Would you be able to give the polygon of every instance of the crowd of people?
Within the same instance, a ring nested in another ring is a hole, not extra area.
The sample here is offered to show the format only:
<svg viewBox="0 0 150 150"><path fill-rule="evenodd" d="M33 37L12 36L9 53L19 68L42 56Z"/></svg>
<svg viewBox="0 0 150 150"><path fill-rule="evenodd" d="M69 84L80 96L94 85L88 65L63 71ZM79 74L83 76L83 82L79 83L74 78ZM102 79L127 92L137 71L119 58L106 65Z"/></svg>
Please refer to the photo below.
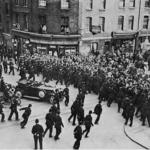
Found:
<svg viewBox="0 0 150 150"><path fill-rule="evenodd" d="M120 48L112 52L107 53L97 56L91 55L87 56L77 55L71 55L63 56L60 58L54 56L38 54L36 53L32 55L30 54L24 54L20 59L18 63L18 69L20 72L21 80L25 79L30 80L35 80L35 75L39 75L42 74L44 82L48 82L54 80L58 83L66 85L65 97L66 99L65 103L68 107L69 99L69 91L68 86L72 85L76 88L78 88L78 94L76 98L71 107L71 114L68 119L69 123L73 117L72 125L76 125L76 118L78 121L78 125L74 131L74 136L76 139L75 143L73 147L77 150L80 146L80 142L84 133L86 133L85 136L87 138L91 128L94 124L98 124L102 111L101 102L104 100L109 108L113 102L117 103L118 107L118 113L122 112L122 116L124 117L125 121L124 125L127 125L130 119L130 126L133 126L133 121L134 115L142 121L142 125L146 125L146 118L150 127L150 95L149 91L150 87L150 83L149 76L146 71L146 67L143 56L139 53L134 54L132 53L127 53ZM49 137L52 137L53 126L55 126L56 130L55 140L59 139L59 136L61 132L61 127L63 127L62 119L59 114L60 110L59 105L53 105L46 116L46 128L44 132L43 127L38 124L40 120L36 119L35 123L37 124L33 127L32 132L34 135L35 144L35 148L37 148L37 140L39 140L42 149L42 139L49 129ZM93 92L98 95L99 102L95 107L93 111L90 110L88 115L85 116L84 111L84 102L86 94ZM25 126L31 113L31 105L21 110L27 110L27 115L23 116L24 120L21 124L22 129ZM96 113L97 117L93 125L91 113ZM12 111L8 119L11 120L12 114L15 113L16 115L16 120L18 119L18 115L16 111ZM3 67L5 72L6 64L5 59L3 59ZM2 120L4 122L4 114L1 110ZM14 68L12 70L11 68L13 63L8 63L11 64L9 68L12 73ZM85 129L83 132L81 125L85 125ZM29 75L27 78L27 73ZM54 97L57 98L57 95Z"/></svg>
<svg viewBox="0 0 150 150"><path fill-rule="evenodd" d="M56 80L56 83L60 82L61 84L70 85L74 85L74 87L79 89L78 98L84 100L86 94L89 93L94 92L95 94L99 94L99 101L107 101L108 108L111 106L112 102L116 102L118 105L118 113L122 108L123 110L122 116L126 119L125 124L127 123L130 118L130 126L132 126L134 113L142 121L142 125L145 125L146 118L150 127L150 109L149 93L150 83L149 76L146 72L146 67L144 59L140 53L135 54L131 53L125 53L121 48L111 53L107 53L96 57L91 55L87 57L79 55L64 56L60 58L52 56L41 56L40 54L36 54L31 56L28 55L23 57L20 61L20 71L21 79L26 78L26 72L30 73L29 74L29 79L33 78L34 81L36 75L42 74L44 82L48 82L52 80Z"/></svg>

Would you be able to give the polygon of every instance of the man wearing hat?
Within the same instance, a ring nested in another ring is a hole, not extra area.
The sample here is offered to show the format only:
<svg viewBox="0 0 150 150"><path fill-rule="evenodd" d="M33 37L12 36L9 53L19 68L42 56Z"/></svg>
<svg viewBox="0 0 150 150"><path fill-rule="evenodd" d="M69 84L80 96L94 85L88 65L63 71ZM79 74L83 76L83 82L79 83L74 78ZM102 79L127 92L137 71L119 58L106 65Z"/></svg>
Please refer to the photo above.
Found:
<svg viewBox="0 0 150 150"><path fill-rule="evenodd" d="M95 106L94 111L94 112L97 116L96 121L95 119L95 124L98 124L102 111L101 101L99 101L99 103Z"/></svg>
<svg viewBox="0 0 150 150"><path fill-rule="evenodd" d="M22 116L24 120L20 123L21 128L24 128L28 121L28 119L31 113L31 109L32 105L30 104L29 103L28 107L21 108L20 111L23 110L25 110Z"/></svg>
<svg viewBox="0 0 150 150"><path fill-rule="evenodd" d="M44 130L42 126L42 125L39 124L39 119L37 119L35 120L35 124L32 128L32 131L31 131L34 137L35 150L36 149L39 147L37 145L38 143L39 140L40 148L41 149L43 149L43 136Z"/></svg>
<svg viewBox="0 0 150 150"><path fill-rule="evenodd" d="M91 117L92 111L90 110L88 115L86 116L84 120L85 120L85 129L82 134L84 134L86 132L85 138L86 137L87 138L91 128L92 125L93 127L92 119L92 115Z"/></svg>

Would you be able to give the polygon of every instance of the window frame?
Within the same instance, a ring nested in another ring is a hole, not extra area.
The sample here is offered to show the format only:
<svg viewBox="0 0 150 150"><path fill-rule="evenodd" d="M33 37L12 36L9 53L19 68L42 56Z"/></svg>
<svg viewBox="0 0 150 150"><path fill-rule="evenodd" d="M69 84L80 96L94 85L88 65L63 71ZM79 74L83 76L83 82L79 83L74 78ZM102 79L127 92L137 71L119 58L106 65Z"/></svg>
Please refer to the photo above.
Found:
<svg viewBox="0 0 150 150"><path fill-rule="evenodd" d="M99 18L99 24L101 28L101 32L105 32L105 19L106 21L105 17L101 16Z"/></svg>
<svg viewBox="0 0 150 150"><path fill-rule="evenodd" d="M134 30L134 18L135 18L132 14L130 17L129 15L128 22L128 27L130 30ZM130 23L131 23L131 24L130 25Z"/></svg>
<svg viewBox="0 0 150 150"><path fill-rule="evenodd" d="M28 0L23 0L23 6L26 7L28 6Z"/></svg>
<svg viewBox="0 0 150 150"><path fill-rule="evenodd" d="M125 8L126 4L125 6L126 2L125 0L119 0L119 8Z"/></svg>
<svg viewBox="0 0 150 150"><path fill-rule="evenodd" d="M61 9L62 10L68 10L70 7L70 1L68 0L61 0L61 5L60 3L61 7L60 5Z"/></svg>
<svg viewBox="0 0 150 150"><path fill-rule="evenodd" d="M147 15L145 15L143 19L143 29L148 29L149 25L149 16ZM145 25L146 27L147 28L144 27ZM145 19L146 19L146 20L145 21Z"/></svg>
<svg viewBox="0 0 150 150"><path fill-rule="evenodd" d="M90 32L92 32L92 20L93 22L92 17L86 17L86 29L88 29L87 31ZM89 28L87 28L87 27L88 27Z"/></svg>
<svg viewBox="0 0 150 150"><path fill-rule="evenodd" d="M120 15L119 17L118 15L118 29L122 31L124 30L124 16ZM122 21L120 21L121 19ZM119 23L121 22L121 24ZM119 19L120 19L120 20L119 21ZM121 29L120 27L121 26Z"/></svg>
<svg viewBox="0 0 150 150"><path fill-rule="evenodd" d="M41 8L46 8L47 4L47 1L45 0L38 0L38 7ZM43 4L44 4L44 5L43 6Z"/></svg>
<svg viewBox="0 0 150 150"><path fill-rule="evenodd" d="M13 0L16 2L14 2L16 6L19 6L20 2L19 4L19 0Z"/></svg>
<svg viewBox="0 0 150 150"><path fill-rule="evenodd" d="M131 8L135 8L136 3L135 0L130 0L129 3L129 7ZM131 4L132 4L132 5L131 6Z"/></svg>

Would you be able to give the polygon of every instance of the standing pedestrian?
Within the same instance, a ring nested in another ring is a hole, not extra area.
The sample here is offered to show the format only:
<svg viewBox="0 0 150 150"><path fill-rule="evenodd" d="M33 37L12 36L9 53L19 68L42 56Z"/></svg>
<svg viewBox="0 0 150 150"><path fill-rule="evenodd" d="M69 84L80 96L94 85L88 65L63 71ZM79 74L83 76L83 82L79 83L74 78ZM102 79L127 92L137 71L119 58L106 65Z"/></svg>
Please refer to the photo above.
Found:
<svg viewBox="0 0 150 150"><path fill-rule="evenodd" d="M11 110L10 114L8 118L9 121L11 121L11 119L14 113L15 113L16 122L17 120L18 122L19 118L17 107L19 104L17 100L17 98L15 95L14 98L12 100L10 108Z"/></svg>
<svg viewBox="0 0 150 150"><path fill-rule="evenodd" d="M21 128L24 128L28 121L28 119L31 113L31 109L32 105L30 104L29 103L28 107L21 108L20 111L23 110L25 110L22 116L24 120L20 123Z"/></svg>
<svg viewBox="0 0 150 150"><path fill-rule="evenodd" d="M39 148L38 147L38 142L39 140L40 149L43 149L43 136L44 130L42 126L42 125L39 124L39 119L37 119L35 120L35 124L32 128L32 131L31 131L33 135L34 139L35 149Z"/></svg>
<svg viewBox="0 0 150 150"><path fill-rule="evenodd" d="M74 137L76 140L73 147L75 149L79 149L80 145L80 142L82 138L82 129L80 125L80 122L79 125L75 127L74 132Z"/></svg>
<svg viewBox="0 0 150 150"><path fill-rule="evenodd" d="M44 137L45 135L49 129L49 137L52 137L52 133L54 124L54 120L55 116L51 109L49 109L49 113L47 113L45 118L46 120L46 128L44 132Z"/></svg>
<svg viewBox="0 0 150 150"><path fill-rule="evenodd" d="M59 111L56 115L55 122L56 134L54 138L56 140L60 139L59 138L59 136L61 132L61 127L64 127L62 120L62 119L59 114Z"/></svg>
<svg viewBox="0 0 150 150"><path fill-rule="evenodd" d="M4 122L5 116L3 110L4 107L1 101L0 104L0 114L2 117L1 118L1 122Z"/></svg>
<svg viewBox="0 0 150 150"><path fill-rule="evenodd" d="M101 101L99 101L99 103L95 106L94 111L94 112L97 116L96 121L95 119L95 124L98 124L102 111Z"/></svg>
<svg viewBox="0 0 150 150"><path fill-rule="evenodd" d="M93 127L92 119L92 115L91 117L92 111L90 110L88 115L86 116L84 121L85 125L85 130L83 131L83 135L86 131L85 137L87 138L91 128L92 125Z"/></svg>

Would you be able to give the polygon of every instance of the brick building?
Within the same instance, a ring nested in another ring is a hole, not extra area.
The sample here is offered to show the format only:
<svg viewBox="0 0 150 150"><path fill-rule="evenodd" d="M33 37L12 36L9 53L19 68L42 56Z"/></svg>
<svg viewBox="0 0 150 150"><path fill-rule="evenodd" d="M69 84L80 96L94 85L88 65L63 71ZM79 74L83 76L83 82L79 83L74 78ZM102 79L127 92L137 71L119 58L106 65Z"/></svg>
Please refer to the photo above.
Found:
<svg viewBox="0 0 150 150"><path fill-rule="evenodd" d="M27 40L29 40L33 47L34 47L47 52L56 51L61 53L65 50L69 51L78 51L79 47L79 44L80 36L78 32L79 5L78 0L68 0L70 1L64 0L13 0L13 6L12 4L13 12L13 25L12 34L15 40L19 43L20 43L21 47L24 45Z"/></svg>

